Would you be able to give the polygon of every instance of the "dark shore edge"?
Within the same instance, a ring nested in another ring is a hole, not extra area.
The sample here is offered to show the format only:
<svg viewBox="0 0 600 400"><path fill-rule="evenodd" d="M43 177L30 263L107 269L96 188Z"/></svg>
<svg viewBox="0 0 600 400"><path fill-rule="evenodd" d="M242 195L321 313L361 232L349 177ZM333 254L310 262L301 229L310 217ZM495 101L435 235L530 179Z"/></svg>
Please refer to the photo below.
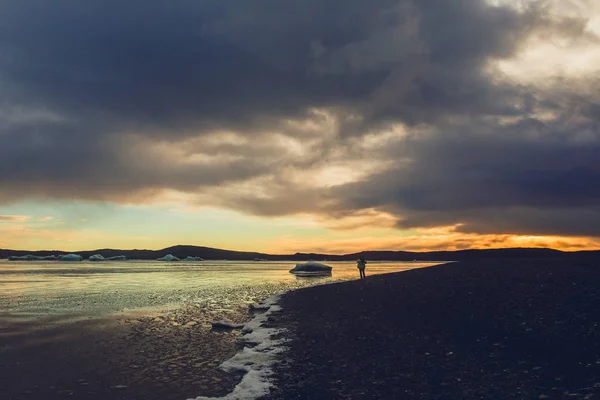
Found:
<svg viewBox="0 0 600 400"><path fill-rule="evenodd" d="M451 263L390 274L372 276L363 281L342 282L294 290L282 295L280 303L283 310L269 319L268 326L285 329L288 349L274 369L275 388L263 400L300 399L591 399L600 397L600 260L556 259L505 259Z"/></svg>

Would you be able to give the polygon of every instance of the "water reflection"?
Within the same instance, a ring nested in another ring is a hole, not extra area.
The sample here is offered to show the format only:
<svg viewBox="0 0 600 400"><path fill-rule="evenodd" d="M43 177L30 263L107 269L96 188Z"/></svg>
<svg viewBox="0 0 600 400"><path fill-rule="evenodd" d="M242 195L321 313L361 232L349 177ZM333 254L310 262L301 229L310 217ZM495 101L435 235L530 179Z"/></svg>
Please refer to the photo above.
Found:
<svg viewBox="0 0 600 400"><path fill-rule="evenodd" d="M167 263L151 261L106 262L101 264L84 262L66 265L60 262L10 262L2 260L0 264L0 315L16 314L25 315L68 314L99 316L122 310L182 304L186 303L205 304L222 307L226 304L257 301L275 292L333 281L359 278L355 262L328 262L333 268L331 276L313 277L297 277L288 272L296 262L246 262L216 261ZM367 270L368 276L424 267L438 263L398 262L370 262Z"/></svg>

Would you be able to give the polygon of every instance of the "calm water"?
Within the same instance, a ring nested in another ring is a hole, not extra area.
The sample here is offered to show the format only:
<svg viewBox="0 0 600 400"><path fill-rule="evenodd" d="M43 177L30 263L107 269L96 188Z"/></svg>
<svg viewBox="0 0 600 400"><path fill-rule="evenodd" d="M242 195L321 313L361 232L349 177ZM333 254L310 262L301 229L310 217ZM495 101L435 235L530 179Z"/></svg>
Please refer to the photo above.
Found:
<svg viewBox="0 0 600 400"><path fill-rule="evenodd" d="M294 266L295 262L250 262L208 261L188 263L168 263L152 261L136 261L93 263L89 262L13 262L0 259L0 313L4 318L29 319L52 315L73 316L101 316L125 310L159 307L169 307L192 303L213 308L225 308L245 302L259 301L276 292L330 281L357 279L358 271L354 262L328 262L333 268L332 276L323 278L298 278L288 272ZM439 263L397 262L370 262L367 269L367 275L395 272L428 266Z"/></svg>

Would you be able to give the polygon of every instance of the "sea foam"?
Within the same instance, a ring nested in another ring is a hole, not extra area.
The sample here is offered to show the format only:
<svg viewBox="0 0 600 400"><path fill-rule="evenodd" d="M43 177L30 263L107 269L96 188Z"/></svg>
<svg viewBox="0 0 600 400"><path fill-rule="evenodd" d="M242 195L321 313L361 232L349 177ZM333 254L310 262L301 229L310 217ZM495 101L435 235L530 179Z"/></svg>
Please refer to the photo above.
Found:
<svg viewBox="0 0 600 400"><path fill-rule="evenodd" d="M192 400L249 400L256 399L269 393L270 389L273 385L272 380L273 372L272 367L277 361L277 355L285 351L284 339L274 337L284 331L279 328L267 328L263 326L273 312L281 311L281 307L277 303L282 295L276 294L263 301L261 305L269 307L267 311L256 316L244 326L243 331L247 332L240 340L252 347L245 347L231 358L220 365L221 369L228 372L241 371L245 372L243 379L232 392L223 397L209 397L199 396Z"/></svg>

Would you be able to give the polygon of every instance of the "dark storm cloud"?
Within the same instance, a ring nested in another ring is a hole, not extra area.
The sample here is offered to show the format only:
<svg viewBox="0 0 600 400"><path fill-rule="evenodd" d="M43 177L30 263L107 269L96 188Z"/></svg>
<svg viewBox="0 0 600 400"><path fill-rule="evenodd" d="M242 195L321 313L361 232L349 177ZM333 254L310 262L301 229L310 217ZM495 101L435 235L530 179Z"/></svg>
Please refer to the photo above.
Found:
<svg viewBox="0 0 600 400"><path fill-rule="evenodd" d="M454 128L443 128L443 134L412 136L388 148L384 151L397 159L410 160L399 167L375 175L364 181L335 187L332 196L342 200L335 207L350 210L374 208L399 216L398 227L406 228L462 224L458 230L463 232L580 235L600 236L600 187L594 183L600 181L600 133L597 122L586 120L576 124L574 116L568 115L568 122L560 120L548 123L530 119L507 125L471 125L458 131Z"/></svg>
<svg viewBox="0 0 600 400"><path fill-rule="evenodd" d="M371 88L372 81L340 86L332 80L310 79L306 77L310 42L317 32L311 32L310 8L298 2L286 5L270 2L162 1L82 3L61 0L54 2L10 2L2 8L3 63L2 70L11 98L50 106L70 115L82 115L98 124L116 124L105 128L151 127L168 129L171 135L175 129L185 129L198 125L204 127L244 127L264 115L289 116L302 115L306 108L326 104L328 95L345 99L360 98ZM331 8L328 17L336 17Z"/></svg>
<svg viewBox="0 0 600 400"><path fill-rule="evenodd" d="M193 191L203 187L238 181L269 172L277 160L247 157L208 163L185 162L168 149L148 152L147 148L107 135L88 135L66 130L62 125L60 131L45 130L43 134L22 132L0 135L0 169L4 183L0 187L0 200L10 201L21 196L36 197L58 197L91 200L127 200L142 201L141 196L159 192L166 188L188 191Z"/></svg>
<svg viewBox="0 0 600 400"><path fill-rule="evenodd" d="M291 117L302 116L309 107L339 106L357 111L368 108L370 119L399 116L408 117L409 112L416 112L415 120L427 119L440 112L509 112L501 102L506 88L496 88L481 74L480 67L488 58L511 56L524 37L540 23L540 17L534 12L520 14L503 8L491 8L478 0L442 1L299 1L280 2L271 0L237 1L120 1L88 2L31 0L27 2L9 1L1 5L2 62L1 67L5 101L48 107L66 115L84 118L107 129L148 128L168 129L171 136L177 128L185 130L193 126L247 128L264 116Z"/></svg>
<svg viewBox="0 0 600 400"><path fill-rule="evenodd" d="M445 221L464 224L461 229L487 230L486 220L499 230L589 232L582 222L570 231L565 214L581 212L596 216L598 190L583 184L597 179L597 125L600 108L590 95L574 100L569 92L542 95L495 78L489 71L489 61L514 56L527 39L536 35L592 39L583 20L551 18L543 7L534 6L521 12L475 0L292 0L213 0L133 1L16 0L0 2L0 201L13 201L28 197L77 198L91 200L136 200L168 188L193 193L208 187L271 177L262 197L224 191L220 204L260 215L279 215L294 212L360 213L360 209L373 208L397 214L401 226L429 226ZM398 123L432 128L432 136L392 146L374 156L397 165L366 180L319 193L309 188L293 187L280 174L287 168L307 168L332 159L333 150L343 148L347 156L355 156L349 144L353 139ZM315 120L314 109L326 110L337 122L334 136L321 135L318 129L300 129L288 121ZM539 210L531 223L515 211L507 215L514 224L501 224L480 210L505 210L509 208ZM268 132L279 132L310 146L310 154L297 157L285 141L276 142ZM207 140L208 133L232 130L244 141L216 144ZM563 115L551 127L528 117L539 108ZM563 136L579 134L582 128L592 133L585 143L569 143ZM508 126L498 118L521 120Z"/></svg>

